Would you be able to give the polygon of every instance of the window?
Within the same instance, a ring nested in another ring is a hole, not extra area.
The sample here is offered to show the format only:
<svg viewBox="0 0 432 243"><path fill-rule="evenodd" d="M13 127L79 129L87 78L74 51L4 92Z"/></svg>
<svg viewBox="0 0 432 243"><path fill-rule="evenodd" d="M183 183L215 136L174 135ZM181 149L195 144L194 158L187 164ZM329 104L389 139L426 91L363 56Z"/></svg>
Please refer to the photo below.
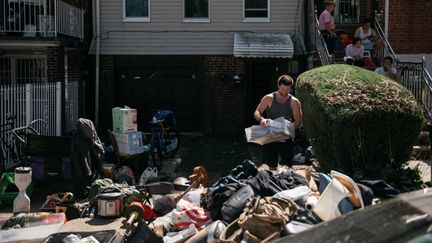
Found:
<svg viewBox="0 0 432 243"><path fill-rule="evenodd" d="M0 56L0 85L17 84L38 83L42 83L47 81L46 56Z"/></svg>
<svg viewBox="0 0 432 243"><path fill-rule="evenodd" d="M344 23L349 24L353 23L357 24L360 23L359 18L359 9L360 11L359 4L359 0L338 0L336 3L337 8L335 10L335 22L338 23Z"/></svg>
<svg viewBox="0 0 432 243"><path fill-rule="evenodd" d="M187 21L195 21L193 20L200 21L208 21L209 19L209 0L184 0L184 19Z"/></svg>
<svg viewBox="0 0 432 243"><path fill-rule="evenodd" d="M243 3L244 11L243 16L243 20L246 21L267 21L269 20L270 10L269 11L270 0L244 0Z"/></svg>
<svg viewBox="0 0 432 243"><path fill-rule="evenodd" d="M151 0L123 0L123 21L129 22L146 22L150 21L149 9L150 1Z"/></svg>

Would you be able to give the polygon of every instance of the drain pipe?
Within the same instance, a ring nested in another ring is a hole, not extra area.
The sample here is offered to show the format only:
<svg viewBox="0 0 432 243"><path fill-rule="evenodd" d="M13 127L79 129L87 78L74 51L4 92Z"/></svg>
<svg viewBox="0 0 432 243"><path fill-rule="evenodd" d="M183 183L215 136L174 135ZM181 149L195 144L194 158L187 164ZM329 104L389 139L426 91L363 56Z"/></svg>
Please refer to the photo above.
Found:
<svg viewBox="0 0 432 243"><path fill-rule="evenodd" d="M385 0L385 8L384 15L385 13L384 22L384 33L387 39L388 39L388 33L389 17L389 0Z"/></svg>
<svg viewBox="0 0 432 243"><path fill-rule="evenodd" d="M306 15L307 31L306 41L307 57L307 70L309 70L313 68L313 61L315 46L316 45L315 40L315 13L314 0L309 0L307 1L306 2L306 12L305 17Z"/></svg>
<svg viewBox="0 0 432 243"><path fill-rule="evenodd" d="M97 128L99 125L99 96L100 78L99 73L100 75L99 65L100 67L100 0L96 0L96 51L95 60L96 64L95 77L95 124Z"/></svg>

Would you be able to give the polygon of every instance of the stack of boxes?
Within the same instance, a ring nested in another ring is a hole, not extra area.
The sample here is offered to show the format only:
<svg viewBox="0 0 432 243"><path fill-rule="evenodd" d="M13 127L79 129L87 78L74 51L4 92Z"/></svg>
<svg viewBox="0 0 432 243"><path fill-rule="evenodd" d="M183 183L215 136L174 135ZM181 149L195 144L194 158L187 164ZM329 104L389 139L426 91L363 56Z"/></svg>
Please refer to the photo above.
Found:
<svg viewBox="0 0 432 243"><path fill-rule="evenodd" d="M118 147L120 153L127 154L138 154L144 152L142 132L137 131L137 110L126 107L124 108L116 107L112 109L113 125L113 133L116 139Z"/></svg>

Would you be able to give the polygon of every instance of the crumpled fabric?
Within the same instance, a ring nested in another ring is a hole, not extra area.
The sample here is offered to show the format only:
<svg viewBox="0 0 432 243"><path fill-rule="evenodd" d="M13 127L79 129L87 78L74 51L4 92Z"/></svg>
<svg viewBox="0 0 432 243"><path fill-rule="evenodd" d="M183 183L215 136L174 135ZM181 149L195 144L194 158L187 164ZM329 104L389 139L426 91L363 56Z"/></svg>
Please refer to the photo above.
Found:
<svg viewBox="0 0 432 243"><path fill-rule="evenodd" d="M85 137L91 141L98 151L98 155L104 154L104 149L102 143L99 138L96 131L95 127L92 121L87 119L81 118L79 118L77 122L77 126L80 130L81 128L82 133Z"/></svg>
<svg viewBox="0 0 432 243"><path fill-rule="evenodd" d="M247 183L251 185L255 192L262 197L272 196L276 193L285 190L294 188L303 185L309 186L305 178L300 175L294 173L290 170L278 175L273 174L271 171L264 170L258 172L256 176L248 180Z"/></svg>
<svg viewBox="0 0 432 243"><path fill-rule="evenodd" d="M233 194L243 186L240 182L234 182L231 177L222 177L218 182L213 185L215 186L210 187L206 196L206 207L210 212L212 220L217 220L222 219L221 213L221 209L224 202L230 198Z"/></svg>

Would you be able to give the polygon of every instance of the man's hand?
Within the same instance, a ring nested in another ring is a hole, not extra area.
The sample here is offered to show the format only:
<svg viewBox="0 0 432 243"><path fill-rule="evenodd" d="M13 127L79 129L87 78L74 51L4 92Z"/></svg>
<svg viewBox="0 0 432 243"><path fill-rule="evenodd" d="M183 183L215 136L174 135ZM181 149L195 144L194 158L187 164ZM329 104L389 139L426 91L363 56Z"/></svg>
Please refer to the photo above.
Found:
<svg viewBox="0 0 432 243"><path fill-rule="evenodd" d="M262 118L260 121L260 126L263 128L267 127L269 122L269 119Z"/></svg>

